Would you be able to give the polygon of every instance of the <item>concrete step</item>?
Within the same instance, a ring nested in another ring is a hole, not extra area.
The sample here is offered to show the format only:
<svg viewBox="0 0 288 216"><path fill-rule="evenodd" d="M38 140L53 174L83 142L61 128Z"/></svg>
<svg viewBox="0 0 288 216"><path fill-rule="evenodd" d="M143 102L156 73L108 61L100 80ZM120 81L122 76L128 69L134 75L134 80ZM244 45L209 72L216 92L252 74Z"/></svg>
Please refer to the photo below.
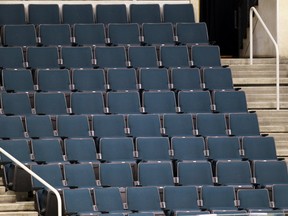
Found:
<svg viewBox="0 0 288 216"><path fill-rule="evenodd" d="M288 163L288 152L287 143L288 133L269 133L269 137L270 136L274 137L275 141L276 147L277 156L280 157L285 157Z"/></svg>
<svg viewBox="0 0 288 216"><path fill-rule="evenodd" d="M16 202L16 195L0 195L0 203L12 203Z"/></svg>
<svg viewBox="0 0 288 216"><path fill-rule="evenodd" d="M222 58L221 61L222 64L225 65L230 65L228 66L235 65L250 65L250 58ZM253 65L258 64L275 64L276 62L276 58L253 58ZM280 64L287 64L288 62L288 60L286 59L280 59Z"/></svg>
<svg viewBox="0 0 288 216"><path fill-rule="evenodd" d="M24 202L7 203L0 203L0 212L8 212L25 211L31 211L35 212L35 205L34 201L22 201Z"/></svg>

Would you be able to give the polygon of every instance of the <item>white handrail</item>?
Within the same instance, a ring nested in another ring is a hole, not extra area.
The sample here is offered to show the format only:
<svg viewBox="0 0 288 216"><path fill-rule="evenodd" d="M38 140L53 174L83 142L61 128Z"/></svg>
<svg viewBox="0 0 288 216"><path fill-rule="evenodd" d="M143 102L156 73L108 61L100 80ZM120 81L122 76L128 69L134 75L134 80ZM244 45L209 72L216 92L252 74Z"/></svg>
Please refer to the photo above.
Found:
<svg viewBox="0 0 288 216"><path fill-rule="evenodd" d="M272 41L275 47L276 55L276 109L279 110L280 110L280 80L279 61L279 50L277 42L276 42L266 25L257 11L255 7L251 7L250 10L250 65L254 64L253 63L253 12L256 14L260 22L265 30Z"/></svg>
<svg viewBox="0 0 288 216"><path fill-rule="evenodd" d="M48 183L32 171L23 164L18 160L2 148L0 146L0 153L4 154L6 156L10 159L16 164L19 166L36 179L41 183L44 185L54 193L55 193L57 199L58 209L58 216L62 216L62 206L61 197L58 191Z"/></svg>

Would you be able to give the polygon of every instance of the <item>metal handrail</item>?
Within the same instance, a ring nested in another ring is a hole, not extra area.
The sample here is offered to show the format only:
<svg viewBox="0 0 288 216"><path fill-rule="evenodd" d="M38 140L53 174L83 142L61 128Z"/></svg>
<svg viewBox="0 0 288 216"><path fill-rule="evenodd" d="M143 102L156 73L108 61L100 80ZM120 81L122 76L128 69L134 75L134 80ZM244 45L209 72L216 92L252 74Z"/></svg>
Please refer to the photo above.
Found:
<svg viewBox="0 0 288 216"><path fill-rule="evenodd" d="M22 163L6 151L2 148L0 146L0 153L4 154L6 156L10 159L16 164L19 166L32 176L49 189L54 193L55 193L57 199L58 209L58 216L62 216L62 204L61 197L58 191L48 183L39 176L32 171L28 168Z"/></svg>
<svg viewBox="0 0 288 216"><path fill-rule="evenodd" d="M251 7L250 10L250 65L254 64L253 63L253 13L255 13L263 27L272 41L275 47L276 55L276 109L279 110L280 110L280 80L279 61L279 50L277 42L276 42L266 25L262 19L260 15L257 11L255 7Z"/></svg>

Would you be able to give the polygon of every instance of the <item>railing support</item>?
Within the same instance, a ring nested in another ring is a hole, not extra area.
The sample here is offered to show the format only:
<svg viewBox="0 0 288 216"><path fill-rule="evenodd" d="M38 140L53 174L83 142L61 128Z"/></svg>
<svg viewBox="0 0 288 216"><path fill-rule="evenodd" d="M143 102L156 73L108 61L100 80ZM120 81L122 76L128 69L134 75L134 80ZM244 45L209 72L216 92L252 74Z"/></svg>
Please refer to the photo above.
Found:
<svg viewBox="0 0 288 216"><path fill-rule="evenodd" d="M0 148L0 153L4 154L6 156L10 159L16 164L19 166L36 179L49 189L54 193L55 193L57 199L58 209L58 216L62 216L62 204L61 197L58 191L48 183L39 176L32 171L10 154L2 148Z"/></svg>
<svg viewBox="0 0 288 216"><path fill-rule="evenodd" d="M270 38L274 45L276 53L276 109L279 110L280 110L280 78L279 59L279 50L277 42L276 42L266 25L262 19L260 15L257 11L255 7L251 7L250 10L250 65L253 65L253 13L255 13L260 22Z"/></svg>

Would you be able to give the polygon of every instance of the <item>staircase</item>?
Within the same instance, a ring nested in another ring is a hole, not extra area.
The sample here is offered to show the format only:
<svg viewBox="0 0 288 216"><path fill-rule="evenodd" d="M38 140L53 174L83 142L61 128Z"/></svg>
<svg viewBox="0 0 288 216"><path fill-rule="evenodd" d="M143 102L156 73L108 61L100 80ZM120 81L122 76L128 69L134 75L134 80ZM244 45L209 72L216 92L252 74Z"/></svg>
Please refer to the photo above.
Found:
<svg viewBox="0 0 288 216"><path fill-rule="evenodd" d="M36 210L35 209L35 205L34 201L16 201L19 200L19 199L15 192L11 191L6 191L1 177L0 180L0 215L7 216L38 216L38 214ZM23 199L22 197L21 200Z"/></svg>
<svg viewBox="0 0 288 216"><path fill-rule="evenodd" d="M262 133L267 134L275 138L277 153L278 156L288 159L288 85L288 60L280 60L280 111L276 111L276 70L275 59L271 58L265 59L254 59L254 65L249 65L249 59L222 59L222 65L228 65L232 70L233 80L235 87L239 87L246 92L247 101L249 110L257 111L261 134Z"/></svg>

